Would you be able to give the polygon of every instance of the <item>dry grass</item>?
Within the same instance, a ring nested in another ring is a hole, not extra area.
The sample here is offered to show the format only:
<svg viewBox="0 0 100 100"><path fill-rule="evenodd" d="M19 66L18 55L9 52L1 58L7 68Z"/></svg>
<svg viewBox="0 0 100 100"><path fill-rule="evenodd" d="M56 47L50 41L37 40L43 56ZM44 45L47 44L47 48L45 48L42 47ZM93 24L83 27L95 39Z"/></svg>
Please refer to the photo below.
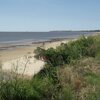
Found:
<svg viewBox="0 0 100 100"><path fill-rule="evenodd" d="M86 99L91 94L96 94L98 90L97 87L97 85L100 89L99 84L100 86L99 82L100 84L99 80L100 82L100 64L97 63L94 58L86 58L82 59L78 61L73 64L64 66L63 68L59 68L58 71L58 76L60 80L60 82L64 89L65 88L68 86L71 87L71 88L73 92L73 94L75 94L76 99L73 100L88 100ZM95 84L91 84L91 81L95 82L93 83ZM93 100L99 100L99 98L96 99L96 98ZM91 77L90 81L89 78L87 77ZM89 100L90 100L92 99L88 99ZM95 78L97 79L94 79Z"/></svg>

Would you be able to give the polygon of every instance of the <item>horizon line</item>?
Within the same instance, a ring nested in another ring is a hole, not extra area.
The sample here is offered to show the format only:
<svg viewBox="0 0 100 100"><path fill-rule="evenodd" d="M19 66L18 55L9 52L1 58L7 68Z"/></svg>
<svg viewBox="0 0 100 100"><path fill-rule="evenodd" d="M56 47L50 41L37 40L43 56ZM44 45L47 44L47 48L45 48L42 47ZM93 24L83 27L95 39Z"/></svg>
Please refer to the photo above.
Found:
<svg viewBox="0 0 100 100"><path fill-rule="evenodd" d="M1 32L66 32L70 31L68 32L73 31L98 31L99 33L100 29L93 29L95 30L89 29L85 29L87 30L84 29L82 30L55 30L43 31L0 31Z"/></svg>

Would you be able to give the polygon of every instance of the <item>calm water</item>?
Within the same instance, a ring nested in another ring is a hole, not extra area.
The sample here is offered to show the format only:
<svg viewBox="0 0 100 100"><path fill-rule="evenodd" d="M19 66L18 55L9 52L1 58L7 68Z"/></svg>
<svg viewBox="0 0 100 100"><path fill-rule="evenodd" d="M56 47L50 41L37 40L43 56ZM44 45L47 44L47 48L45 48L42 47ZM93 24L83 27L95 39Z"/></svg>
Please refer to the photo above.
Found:
<svg viewBox="0 0 100 100"><path fill-rule="evenodd" d="M33 41L40 41L49 40L55 38L77 38L79 36L84 34L85 35L90 35L94 33L92 32L67 32L63 31L65 32L0 32L0 43L13 43L18 42Z"/></svg>

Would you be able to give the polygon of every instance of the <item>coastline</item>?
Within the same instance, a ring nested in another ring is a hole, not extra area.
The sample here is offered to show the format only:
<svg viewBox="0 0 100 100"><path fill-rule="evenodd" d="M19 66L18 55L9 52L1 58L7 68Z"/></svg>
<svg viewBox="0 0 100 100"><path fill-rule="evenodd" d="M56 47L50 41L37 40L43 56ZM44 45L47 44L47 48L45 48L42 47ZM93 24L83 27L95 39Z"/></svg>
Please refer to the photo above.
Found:
<svg viewBox="0 0 100 100"><path fill-rule="evenodd" d="M54 38L54 39L42 41L38 41L34 42L30 41L30 43L26 43L26 42L23 44L12 44L14 43L9 44L5 44L3 45L2 43L2 46L0 42L0 61L2 61L1 56L5 56L6 53L14 54L15 53L16 55L17 50L19 54L17 55L23 55L24 54L25 55L29 53L32 53L34 50L35 49L38 47L44 47L45 49L51 47L55 48L55 47L59 45L65 41L73 40L73 38ZM3 60L6 61L6 59ZM23 51L25 52L22 52Z"/></svg>
<svg viewBox="0 0 100 100"><path fill-rule="evenodd" d="M45 49L52 47L55 48L61 44L62 43L69 43L67 42L72 41L77 39L79 38L55 38L57 39L53 39L46 41L44 41L32 42L27 45L28 44L24 45L10 45L10 46L8 45L4 47L1 47L0 45L0 47L5 49L1 50L0 51L0 61L2 65L2 70L6 72L12 72L10 71L16 72L16 70L19 75L25 74L24 75L24 76L28 76L31 77L40 71L44 66L44 62L40 60L35 59L34 57L35 53L34 55L34 51L37 47L41 47Z"/></svg>
<svg viewBox="0 0 100 100"><path fill-rule="evenodd" d="M55 39L47 41L38 42L32 43L29 45L16 46L14 47L12 46L4 50L1 50L0 53L0 59L2 66L2 70L6 72L12 72L10 71L16 72L20 75L24 74L24 76L28 76L31 77L35 74L39 72L44 66L44 62L40 60L35 59L34 56L34 51L37 47L41 47L46 49L51 47L55 48L61 44L62 43L66 43L71 40L73 39L67 39L63 38L65 39ZM19 68L16 68L17 67Z"/></svg>
<svg viewBox="0 0 100 100"><path fill-rule="evenodd" d="M97 34L99 34L100 32L93 32L90 34L91 33L81 34L77 34L73 35L75 34L71 35L71 34L66 37L67 36L63 37L64 36L60 37L55 37L44 39L40 40L42 39L36 40L32 39L28 39L13 41L6 41L8 40L4 41L0 41L0 51L14 49L22 47L26 47L30 46L35 45L46 43L60 41L67 40L65 39L69 40L72 39L76 39L83 35L85 36L89 36Z"/></svg>
<svg viewBox="0 0 100 100"><path fill-rule="evenodd" d="M21 41L13 42L15 41L10 42L6 43L8 42L1 42L0 45L0 51L4 50L8 50L12 48L12 49L15 48L26 47L34 45L39 45L45 43L43 44L48 43L60 41L73 39L75 38L52 38L54 39L43 40L37 41L33 41L29 40L31 41L27 41L19 42Z"/></svg>

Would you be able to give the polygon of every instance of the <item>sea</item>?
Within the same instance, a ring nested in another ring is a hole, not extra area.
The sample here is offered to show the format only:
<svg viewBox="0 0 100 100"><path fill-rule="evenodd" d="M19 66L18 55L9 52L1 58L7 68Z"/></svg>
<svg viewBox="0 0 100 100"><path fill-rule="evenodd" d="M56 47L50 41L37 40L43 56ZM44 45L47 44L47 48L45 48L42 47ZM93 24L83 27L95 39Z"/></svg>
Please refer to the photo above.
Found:
<svg viewBox="0 0 100 100"><path fill-rule="evenodd" d="M88 32L84 31L83 32L81 31L51 31L49 32L0 32L0 44L21 44L33 42L44 41L52 40L52 39L67 38L78 38L80 36L85 35L86 36L94 34L94 32L90 32L86 31Z"/></svg>

